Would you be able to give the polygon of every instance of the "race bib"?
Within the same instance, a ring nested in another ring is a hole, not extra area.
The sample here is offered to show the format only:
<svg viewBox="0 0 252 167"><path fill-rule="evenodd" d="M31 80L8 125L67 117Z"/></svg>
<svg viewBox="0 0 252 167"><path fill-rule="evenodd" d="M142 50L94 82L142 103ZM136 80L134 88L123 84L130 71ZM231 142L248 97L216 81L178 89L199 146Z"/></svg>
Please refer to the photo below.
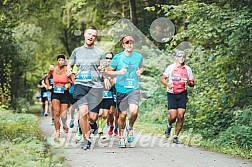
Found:
<svg viewBox="0 0 252 167"><path fill-rule="evenodd" d="M64 88L66 87L62 86L55 86L54 89L54 93L64 93Z"/></svg>
<svg viewBox="0 0 252 167"><path fill-rule="evenodd" d="M42 95L42 97L47 97L48 96L47 92L43 92Z"/></svg>
<svg viewBox="0 0 252 167"><path fill-rule="evenodd" d="M116 94L113 94L113 99L115 103L116 101Z"/></svg>
<svg viewBox="0 0 252 167"><path fill-rule="evenodd" d="M135 79L131 78L127 78L126 81L125 86L124 84L124 88L135 88L137 84L137 81Z"/></svg>
<svg viewBox="0 0 252 167"><path fill-rule="evenodd" d="M78 79L82 81L92 81L92 77L90 69L89 71L85 71L81 72L78 76Z"/></svg>
<svg viewBox="0 0 252 167"><path fill-rule="evenodd" d="M109 98L113 98L113 93L110 91L103 91L103 96L101 97L105 99Z"/></svg>
<svg viewBox="0 0 252 167"><path fill-rule="evenodd" d="M53 78L50 78L49 80L49 84L52 85L53 85L54 81L53 83Z"/></svg>

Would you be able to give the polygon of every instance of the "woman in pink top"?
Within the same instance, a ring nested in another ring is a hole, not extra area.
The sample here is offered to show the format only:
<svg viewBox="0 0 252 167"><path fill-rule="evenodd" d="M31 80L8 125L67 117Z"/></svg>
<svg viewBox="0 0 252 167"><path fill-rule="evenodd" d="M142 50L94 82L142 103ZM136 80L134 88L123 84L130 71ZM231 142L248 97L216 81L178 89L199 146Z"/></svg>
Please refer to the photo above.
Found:
<svg viewBox="0 0 252 167"><path fill-rule="evenodd" d="M170 137L171 127L172 129L172 125L177 119L176 126L175 135L173 138L173 143L179 143L178 140L178 136L182 128L184 116L186 110L187 94L186 87L187 85L191 87L195 86L194 85L194 79L191 68L185 64L186 55L184 51L178 51L176 54L176 63L172 64L167 67L160 80L162 84L166 86L167 87L168 107L169 115L167 128L165 132L165 136L168 138Z"/></svg>
<svg viewBox="0 0 252 167"><path fill-rule="evenodd" d="M60 122L59 118L61 117L64 132L67 133L69 129L66 123L67 117L67 109L69 105L69 91L71 79L68 78L66 74L67 69L65 63L65 55L61 54L57 56L57 66L50 70L48 74L46 79L47 89L50 89L49 79L52 75L54 81L53 85L52 98L52 105L54 112L54 124L56 132L56 134L54 138L60 138Z"/></svg>

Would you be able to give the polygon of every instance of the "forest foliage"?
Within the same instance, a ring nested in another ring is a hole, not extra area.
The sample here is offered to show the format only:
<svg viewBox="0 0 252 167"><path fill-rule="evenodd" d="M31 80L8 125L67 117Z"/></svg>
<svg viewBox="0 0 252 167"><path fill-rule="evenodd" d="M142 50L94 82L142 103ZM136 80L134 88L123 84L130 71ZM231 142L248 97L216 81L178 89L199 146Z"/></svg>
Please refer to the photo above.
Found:
<svg viewBox="0 0 252 167"><path fill-rule="evenodd" d="M46 0L16 1L2 0L0 4L0 67L1 74L0 87L0 107L17 109L21 102L33 104L37 84L43 73L47 71L51 63L56 63L55 59L58 54L62 53L69 57L73 49L83 44L83 34L79 36L74 35L77 29L82 31L90 25L95 25L101 30L109 29L116 21L122 18L127 18L153 42L164 55L170 55L181 42L186 41L192 45L193 49L192 53L187 56L187 64L192 68L196 81L194 89L189 88L189 96L185 121L183 129L193 128L195 132L200 133L204 139L216 141L225 146L235 146L247 149L252 149L252 73L252 57L251 53L252 47L252 14L251 1L243 0L239 1L229 0L186 1L174 0L157 0L153 1L147 0L138 1L130 0L116 1L88 0L56 1ZM144 73L145 77L156 81L155 89L141 105L139 120L151 123L167 124L167 109L165 88L160 84L159 79L162 74L159 65L154 57ZM152 38L149 29L152 22L159 17L165 17L173 22L176 32L171 40L164 43L159 43ZM144 53L149 54L155 52L152 48L144 48ZM119 42L112 51L117 52L121 50L121 46ZM102 40L107 37L98 37L98 43ZM144 87L152 87L146 83Z"/></svg>

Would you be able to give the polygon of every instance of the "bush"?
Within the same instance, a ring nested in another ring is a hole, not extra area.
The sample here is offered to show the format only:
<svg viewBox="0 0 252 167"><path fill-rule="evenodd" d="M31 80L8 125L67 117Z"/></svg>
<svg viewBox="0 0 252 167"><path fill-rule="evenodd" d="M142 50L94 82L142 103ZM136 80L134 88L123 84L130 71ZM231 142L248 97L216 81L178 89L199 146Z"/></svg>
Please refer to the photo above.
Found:
<svg viewBox="0 0 252 167"><path fill-rule="evenodd" d="M13 101L11 106L13 107L15 113L27 113L29 110L29 101L28 103L27 99L23 98L18 98Z"/></svg>
<svg viewBox="0 0 252 167"><path fill-rule="evenodd" d="M31 138L35 137L39 138L40 137L40 133L38 125L38 119L36 116L29 114L14 114L10 111L4 111L0 112L0 131L1 137L0 135L0 140L6 140L14 142L18 142L28 139L26 138Z"/></svg>
<svg viewBox="0 0 252 167"><path fill-rule="evenodd" d="M252 148L252 138L248 136L252 136L252 106L247 106L249 107L246 107L242 110L237 110L233 113L235 114L234 119L234 124L231 126L225 131L219 134L219 137L215 140L221 145L228 146L233 148L234 147L245 148L243 149L251 150Z"/></svg>

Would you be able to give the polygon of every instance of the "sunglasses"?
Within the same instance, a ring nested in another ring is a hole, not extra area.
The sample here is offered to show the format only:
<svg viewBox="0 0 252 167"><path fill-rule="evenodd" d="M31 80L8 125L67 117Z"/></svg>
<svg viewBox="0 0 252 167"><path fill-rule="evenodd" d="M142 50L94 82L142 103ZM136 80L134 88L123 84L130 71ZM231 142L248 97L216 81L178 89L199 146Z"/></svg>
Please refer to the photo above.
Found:
<svg viewBox="0 0 252 167"><path fill-rule="evenodd" d="M106 59L108 59L112 60L112 58L106 57Z"/></svg>
<svg viewBox="0 0 252 167"><path fill-rule="evenodd" d="M130 43L134 44L134 42L132 41L126 41L125 44L129 44Z"/></svg>

